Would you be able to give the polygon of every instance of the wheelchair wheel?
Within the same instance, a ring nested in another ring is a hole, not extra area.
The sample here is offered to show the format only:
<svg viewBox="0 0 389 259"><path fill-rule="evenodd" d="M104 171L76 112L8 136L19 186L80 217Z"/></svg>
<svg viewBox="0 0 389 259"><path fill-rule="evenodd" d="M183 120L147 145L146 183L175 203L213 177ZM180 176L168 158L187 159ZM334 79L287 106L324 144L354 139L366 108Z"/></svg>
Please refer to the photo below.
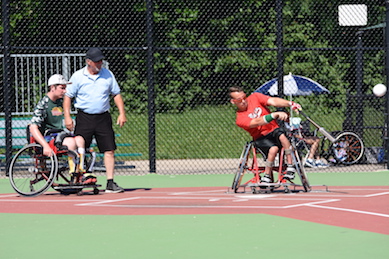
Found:
<svg viewBox="0 0 389 259"><path fill-rule="evenodd" d="M250 142L245 145L240 158L240 163L236 173L233 180L232 189L233 189L235 193L237 193L244 175L248 169L249 161L249 156L252 145L252 143Z"/></svg>
<svg viewBox="0 0 389 259"><path fill-rule="evenodd" d="M362 158L364 150L364 145L360 137L356 134L352 132L343 132L337 135L335 143L332 144L332 151L334 154L334 158L340 163L347 165L351 165L357 163Z"/></svg>
<svg viewBox="0 0 389 259"><path fill-rule="evenodd" d="M57 173L58 165L58 161L55 154L49 157L43 155L43 149L41 145L34 143L24 147L16 153L11 162L9 170L9 176L10 182L14 190L21 195L26 196L36 196L41 194L51 187Z"/></svg>
<svg viewBox="0 0 389 259"><path fill-rule="evenodd" d="M311 187L309 183L307 175L305 171L303 162L297 150L295 150L292 154L293 158L297 173L298 174L305 192L309 192L311 189Z"/></svg>

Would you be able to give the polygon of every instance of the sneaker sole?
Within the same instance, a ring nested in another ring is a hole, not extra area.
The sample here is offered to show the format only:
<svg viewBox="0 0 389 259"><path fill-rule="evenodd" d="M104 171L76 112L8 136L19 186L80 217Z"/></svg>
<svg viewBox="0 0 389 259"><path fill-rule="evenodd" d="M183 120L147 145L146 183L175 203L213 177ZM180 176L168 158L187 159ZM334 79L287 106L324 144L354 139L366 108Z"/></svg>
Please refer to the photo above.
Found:
<svg viewBox="0 0 389 259"><path fill-rule="evenodd" d="M115 190L117 191L111 190L107 190L106 188L105 193L121 193L125 191L123 190Z"/></svg>
<svg viewBox="0 0 389 259"><path fill-rule="evenodd" d="M292 176L284 175L283 178L288 180L292 180L296 177L294 176Z"/></svg>

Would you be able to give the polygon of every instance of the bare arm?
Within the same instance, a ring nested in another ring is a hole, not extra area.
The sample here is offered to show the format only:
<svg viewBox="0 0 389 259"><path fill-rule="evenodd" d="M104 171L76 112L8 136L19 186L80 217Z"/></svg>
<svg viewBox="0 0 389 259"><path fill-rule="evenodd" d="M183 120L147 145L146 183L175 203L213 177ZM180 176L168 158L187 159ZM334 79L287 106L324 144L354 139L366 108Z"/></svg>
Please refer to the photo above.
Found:
<svg viewBox="0 0 389 259"><path fill-rule="evenodd" d="M68 130L73 131L74 129L74 124L72 119L71 116L70 112L71 108L71 98L65 95L63 99L63 104L64 116L64 120L65 126Z"/></svg>
<svg viewBox="0 0 389 259"><path fill-rule="evenodd" d="M118 124L121 128L127 121L125 112L124 103L122 97L120 94L114 96L114 101L119 111L119 115L117 121L117 126Z"/></svg>
<svg viewBox="0 0 389 259"><path fill-rule="evenodd" d="M265 116L261 116L261 117L253 119L251 121L249 126L251 127L249 128L253 128L264 125L268 123L265 119ZM288 114L284 112L272 112L271 115L273 119L277 119L279 120L286 121L288 118Z"/></svg>
<svg viewBox="0 0 389 259"><path fill-rule="evenodd" d="M267 104L270 106L279 107L289 107L291 106L291 102L285 99L280 98L276 97L270 97L268 100Z"/></svg>
<svg viewBox="0 0 389 259"><path fill-rule="evenodd" d="M40 144L43 148L43 154L46 156L52 156L53 151L52 150L49 145L44 138L39 129L37 125L33 124L32 123L29 127L30 132L34 138L36 142Z"/></svg>

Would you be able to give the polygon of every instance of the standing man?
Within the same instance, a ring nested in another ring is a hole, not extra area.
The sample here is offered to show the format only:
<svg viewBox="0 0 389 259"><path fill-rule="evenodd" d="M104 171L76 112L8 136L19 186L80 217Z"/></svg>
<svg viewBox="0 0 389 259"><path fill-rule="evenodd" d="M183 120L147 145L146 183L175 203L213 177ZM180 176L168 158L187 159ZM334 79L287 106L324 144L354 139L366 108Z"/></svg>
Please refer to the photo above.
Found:
<svg viewBox="0 0 389 259"><path fill-rule="evenodd" d="M236 124L248 132L252 136L255 147L260 149L265 154L266 158L264 176L260 178L262 182L268 183L272 182L271 172L276 155L281 148L284 148L288 166L284 178L290 180L294 179L296 170L292 162L292 152L291 145L284 131L277 125L276 119L284 121L288 120L288 114L282 111L276 112L270 112L268 106L279 107L292 107L292 109L302 109L299 104L280 98L267 96L260 93L252 93L248 98L241 87L229 87L230 102L237 107L236 118Z"/></svg>
<svg viewBox="0 0 389 259"><path fill-rule="evenodd" d="M74 106L77 108L75 134L83 136L85 140L85 146L89 147L92 141L93 137L95 137L99 151L104 153L104 161L107 179L106 193L115 193L124 192L124 189L116 184L113 180L115 162L114 153L116 149L115 136L112 124L112 118L109 112L110 106L110 96L113 96L114 101L119 111L119 115L116 122L121 128L127 121L125 113L124 104L118 84L112 72L102 67L103 60L105 56L99 48L90 48L86 54L86 66L75 72L69 80L72 84L67 90L63 104L64 108L65 124L67 129L71 130L75 127L70 115L71 105L71 99L75 98Z"/></svg>

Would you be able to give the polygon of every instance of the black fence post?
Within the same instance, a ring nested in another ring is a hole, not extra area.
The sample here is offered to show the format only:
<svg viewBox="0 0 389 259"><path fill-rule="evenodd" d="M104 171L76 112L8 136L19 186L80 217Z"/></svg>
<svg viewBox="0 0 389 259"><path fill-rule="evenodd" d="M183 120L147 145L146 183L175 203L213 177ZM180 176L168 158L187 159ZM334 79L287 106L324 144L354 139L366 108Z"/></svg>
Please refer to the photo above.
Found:
<svg viewBox="0 0 389 259"><path fill-rule="evenodd" d="M284 56L283 35L283 0L277 0L276 5L276 30L277 30L276 34L277 56L277 72L278 92L278 96L282 98L284 97L284 79L283 81L284 73Z"/></svg>
<svg viewBox="0 0 389 259"><path fill-rule="evenodd" d="M385 36L385 47L386 61L385 65L386 77L386 83L387 89L389 86L389 0L385 0L386 12L386 16L385 21L386 19ZM384 142L386 146L385 150L386 154L386 157L387 169L389 169L389 131L388 133L389 127L389 94L387 91L386 96L386 106L385 113L386 117L385 119L384 138Z"/></svg>
<svg viewBox="0 0 389 259"><path fill-rule="evenodd" d="M363 51L363 47L362 38L364 31L359 30L356 34L358 40L357 42L356 65L356 120L356 130L359 136L363 139L363 130L364 126L363 117L363 80L364 76L363 65L364 67L363 56L364 52Z"/></svg>
<svg viewBox="0 0 389 259"><path fill-rule="evenodd" d="M3 63L3 84L4 102L5 124L5 138L6 154L6 167L5 165L6 172L6 176L8 176L8 170L11 162L12 154L12 118L11 95L11 72L10 68L11 64L11 55L10 32L9 4L9 0L3 0L2 3L3 34L3 56L4 54Z"/></svg>
<svg viewBox="0 0 389 259"><path fill-rule="evenodd" d="M148 117L149 139L149 173L156 173L156 142L155 119L155 104L154 69L154 49L155 51L154 42L154 38L153 5L153 0L146 0L146 12L147 34L147 73L148 95Z"/></svg>

